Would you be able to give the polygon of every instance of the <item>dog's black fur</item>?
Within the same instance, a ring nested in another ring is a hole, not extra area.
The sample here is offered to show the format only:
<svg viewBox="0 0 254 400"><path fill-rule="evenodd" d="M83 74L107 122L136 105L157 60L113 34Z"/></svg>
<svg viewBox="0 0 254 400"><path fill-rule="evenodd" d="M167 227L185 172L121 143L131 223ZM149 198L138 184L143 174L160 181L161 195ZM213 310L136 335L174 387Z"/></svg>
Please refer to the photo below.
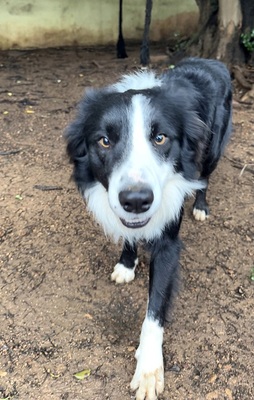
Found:
<svg viewBox="0 0 254 400"><path fill-rule="evenodd" d="M130 150L129 143L132 134L129 121L135 97L145 104L143 112L148 111L144 117L150 130L147 134L147 140L151 149L150 153L166 168L167 162L173 170L173 175L184 179L184 183L179 182L179 186L199 180L203 182L203 188L197 186L196 199L194 205L194 216L198 219L204 219L209 213L206 195L209 176L214 171L228 141L231 133L232 99L231 81L228 71L221 62L193 58L182 61L171 71L158 78L154 85L146 87L131 85L115 85L102 89L90 91L80 103L78 116L66 132L68 154L74 166L74 178L81 192L85 196L90 189L102 185L106 197L111 185L110 180L116 168L124 164ZM183 201L177 198L177 211L168 217L159 218L151 216L149 222L133 218L131 222L119 216L119 225L123 224L123 230L117 235L123 237L124 245L119 264L123 265L125 269L134 271L137 257L136 240L143 239L148 243L151 253L149 297L147 317L163 327L171 299L176 287L179 265L180 245L179 234L183 211ZM150 181L145 184L139 182L130 188L129 180L125 187L119 189L120 193L124 193L120 200L119 213L141 216L149 212L153 202ZM132 384L132 389L137 389L137 399L153 398L164 389L159 383L160 377L151 389L143 376L154 372L141 367L145 371L136 372ZM159 232L146 234L152 222L157 230L156 219L159 225ZM167 206L170 211L171 205L170 193L175 188L171 183ZM89 206L96 215L95 205ZM160 141L165 139L165 144L161 145ZM107 222L103 226L107 232Z"/></svg>

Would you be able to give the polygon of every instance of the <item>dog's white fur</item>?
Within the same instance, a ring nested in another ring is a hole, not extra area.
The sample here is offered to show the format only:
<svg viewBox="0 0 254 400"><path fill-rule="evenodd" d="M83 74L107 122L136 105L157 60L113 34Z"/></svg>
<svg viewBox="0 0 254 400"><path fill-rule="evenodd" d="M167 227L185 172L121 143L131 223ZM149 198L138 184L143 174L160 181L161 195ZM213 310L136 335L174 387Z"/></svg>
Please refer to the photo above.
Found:
<svg viewBox="0 0 254 400"><path fill-rule="evenodd" d="M155 393L160 394L164 388L164 372L162 348L163 340L163 328L155 321L147 315L142 326L139 346L136 352L137 365L136 368L135 373L131 382L131 390L137 390L136 395L136 400L142 400L146 398L150 400L156 400L156 396Z"/></svg>
<svg viewBox="0 0 254 400"><path fill-rule="evenodd" d="M103 228L106 235L110 235L116 242L121 238L125 238L130 243L143 239L150 241L156 237L160 237L162 230L167 222L173 221L179 215L183 201L186 195L191 195L195 189L203 188L202 183L197 181L191 182L184 179L181 174L168 173L168 180L161 193L161 201L159 209L154 214L151 219L145 227L132 230L124 226L110 206L108 194L105 188L99 183L98 183L86 191L85 196L88 207L93 213L97 221L99 221Z"/></svg>
<svg viewBox="0 0 254 400"><path fill-rule="evenodd" d="M152 88L157 86L161 86L162 82L162 81L161 77L156 76L154 72L153 71L149 71L143 70L145 71L140 71L130 75L124 75L120 81L113 85L111 87L119 92L124 92L130 89L139 90Z"/></svg>
<svg viewBox="0 0 254 400"><path fill-rule="evenodd" d="M193 210L193 215L195 219L195 220L203 222L204 221L208 218L208 216L204 210L200 210L194 207Z"/></svg>
<svg viewBox="0 0 254 400"><path fill-rule="evenodd" d="M135 270L138 264L138 257L135 261L135 263L134 268L129 268L125 267L122 263L118 263L115 265L113 273L111 275L111 280L115 281L117 283L128 283L135 279Z"/></svg>

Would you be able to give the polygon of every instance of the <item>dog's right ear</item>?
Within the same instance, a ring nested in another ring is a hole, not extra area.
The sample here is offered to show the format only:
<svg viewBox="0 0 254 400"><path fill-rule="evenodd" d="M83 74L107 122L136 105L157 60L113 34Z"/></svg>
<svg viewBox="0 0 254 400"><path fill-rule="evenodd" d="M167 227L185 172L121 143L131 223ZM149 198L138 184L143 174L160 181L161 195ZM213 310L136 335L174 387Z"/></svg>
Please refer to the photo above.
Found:
<svg viewBox="0 0 254 400"><path fill-rule="evenodd" d="M108 87L103 89L91 89L87 90L84 97L79 103L76 117L66 130L64 137L67 143L67 153L71 162L74 167L72 176L78 187L82 193L90 185L94 183L94 174L89 161L88 152L90 137L97 128L98 130L98 121L99 117L98 112L98 108L103 109L104 102L108 103L104 96L112 93L112 88Z"/></svg>

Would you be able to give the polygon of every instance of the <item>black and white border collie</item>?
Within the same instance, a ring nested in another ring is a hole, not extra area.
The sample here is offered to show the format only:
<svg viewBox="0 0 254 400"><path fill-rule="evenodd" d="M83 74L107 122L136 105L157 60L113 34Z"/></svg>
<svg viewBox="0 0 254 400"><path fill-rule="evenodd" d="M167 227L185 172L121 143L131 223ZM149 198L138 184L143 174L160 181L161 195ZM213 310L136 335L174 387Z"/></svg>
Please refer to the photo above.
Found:
<svg viewBox="0 0 254 400"><path fill-rule="evenodd" d="M151 71L140 72L125 76L117 83L101 89L92 89L87 92L79 107L78 115L66 132L67 150L71 161L74 165L74 179L89 209L102 226L106 234L110 235L116 240L123 239L123 250L119 261L115 267L111 277L117 283L129 282L133 280L138 262L137 253L137 241L145 242L151 253L149 295L146 315L142 327L139 346L136 352L137 366L130 387L136 391L136 400L154 400L163 391L164 381L162 348L164 323L177 283L181 243L178 235L182 218L185 197L196 191L196 197L193 208L193 215L196 220L205 220L209 213L206 195L209 176L214 170L230 136L231 130L232 96L230 75L224 65L218 61L190 58L181 62L173 69L158 77Z"/></svg>

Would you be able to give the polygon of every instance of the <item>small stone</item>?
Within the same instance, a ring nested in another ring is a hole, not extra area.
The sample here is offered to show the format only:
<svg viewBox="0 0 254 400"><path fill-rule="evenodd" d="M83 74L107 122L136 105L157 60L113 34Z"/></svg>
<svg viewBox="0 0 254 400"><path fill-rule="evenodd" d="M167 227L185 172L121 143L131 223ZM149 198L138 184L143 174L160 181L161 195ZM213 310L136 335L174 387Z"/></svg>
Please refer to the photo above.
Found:
<svg viewBox="0 0 254 400"><path fill-rule="evenodd" d="M216 381L217 377L217 376L218 375L214 374L210 377L209 382L210 383L214 383Z"/></svg>
<svg viewBox="0 0 254 400"><path fill-rule="evenodd" d="M134 346L129 346L128 348L127 346L127 350L128 352L132 352L136 350Z"/></svg>
<svg viewBox="0 0 254 400"><path fill-rule="evenodd" d="M180 373L181 369L179 365L175 364L170 368L170 371L177 373Z"/></svg>
<svg viewBox="0 0 254 400"><path fill-rule="evenodd" d="M228 388L226 388L225 391L225 393L229 400L233 400L233 398L232 391Z"/></svg>
<svg viewBox="0 0 254 400"><path fill-rule="evenodd" d="M218 399L218 391L214 391L209 393L208 393L205 398L207 400L214 400Z"/></svg>

